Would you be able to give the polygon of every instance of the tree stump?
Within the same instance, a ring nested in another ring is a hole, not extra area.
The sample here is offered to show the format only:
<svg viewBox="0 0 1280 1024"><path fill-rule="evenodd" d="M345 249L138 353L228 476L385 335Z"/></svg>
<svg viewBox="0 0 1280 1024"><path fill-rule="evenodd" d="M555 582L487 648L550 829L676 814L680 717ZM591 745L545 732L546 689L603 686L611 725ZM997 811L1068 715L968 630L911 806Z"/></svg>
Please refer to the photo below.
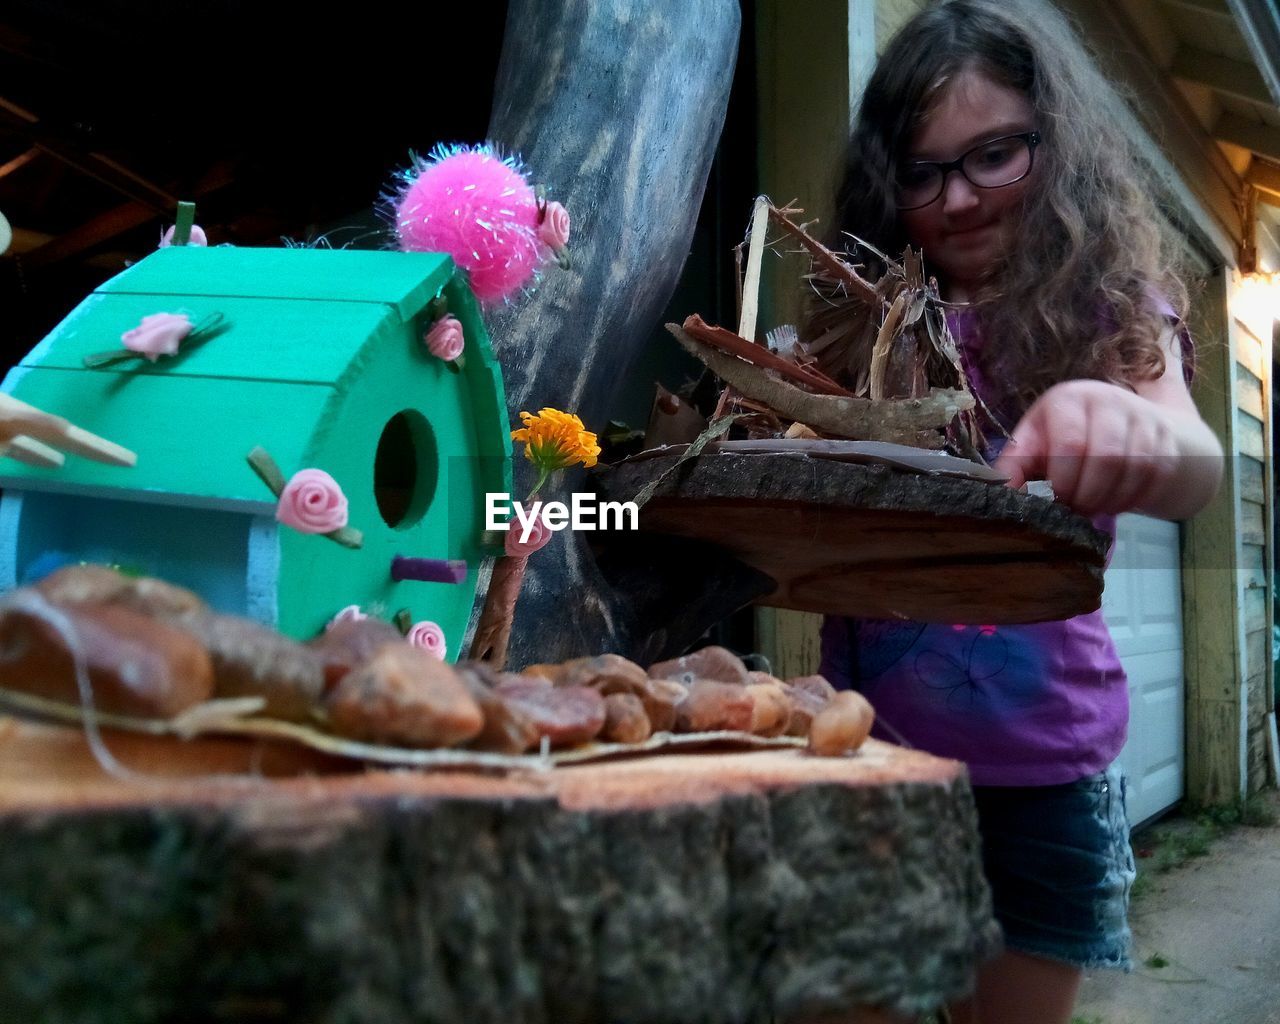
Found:
<svg viewBox="0 0 1280 1024"><path fill-rule="evenodd" d="M881 465L865 465L795 453L742 454L727 450L701 454L678 464L676 454L624 462L598 476L606 500L630 501L651 481L660 481L639 515L640 530L714 545L775 581L756 603L814 612L969 624L1031 622L1068 618L1099 607L1109 537L1068 507L982 480L909 472ZM614 534L613 543L626 547L635 534ZM649 652L635 654L643 662Z"/></svg>
<svg viewBox="0 0 1280 1024"><path fill-rule="evenodd" d="M7 847L0 864L0 1019L55 1021L275 1020L533 1024L851 1020L859 1006L912 1015L968 991L976 968L997 946L966 777L960 764L872 741L851 758L816 758L797 750L665 755L513 775L344 771L311 758L313 776L216 783L189 774L247 766L253 747L214 739L182 743L110 733L107 740L122 763L154 773L148 782L118 781L98 771L76 729L0 719L0 821Z"/></svg>

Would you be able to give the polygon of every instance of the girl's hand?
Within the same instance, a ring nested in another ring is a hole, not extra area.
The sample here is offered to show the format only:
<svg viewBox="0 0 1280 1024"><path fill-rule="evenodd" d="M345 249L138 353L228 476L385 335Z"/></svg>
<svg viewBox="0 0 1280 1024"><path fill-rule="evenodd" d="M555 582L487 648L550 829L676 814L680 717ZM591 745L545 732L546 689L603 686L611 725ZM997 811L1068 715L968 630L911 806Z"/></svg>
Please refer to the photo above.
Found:
<svg viewBox="0 0 1280 1024"><path fill-rule="evenodd" d="M1117 513L1148 507L1167 490L1177 473L1180 453L1174 418L1155 403L1119 386L1091 380L1075 380L1053 386L1035 402L1020 421L994 468L1010 477L1008 486L1019 487L1028 480L1048 479L1056 497L1082 514Z"/></svg>
<svg viewBox="0 0 1280 1024"><path fill-rule="evenodd" d="M1216 436L1201 419L1184 382L1180 349L1169 329L1160 339L1165 352L1165 371L1159 378L1137 382L1133 390L1093 380L1068 380L1049 389L1032 404L1015 429L995 468L1009 476L1009 485L1016 488L1028 480L1048 479L1059 499L1085 515L1137 511L1167 519L1190 518L1213 498L1222 474L1223 450Z"/></svg>

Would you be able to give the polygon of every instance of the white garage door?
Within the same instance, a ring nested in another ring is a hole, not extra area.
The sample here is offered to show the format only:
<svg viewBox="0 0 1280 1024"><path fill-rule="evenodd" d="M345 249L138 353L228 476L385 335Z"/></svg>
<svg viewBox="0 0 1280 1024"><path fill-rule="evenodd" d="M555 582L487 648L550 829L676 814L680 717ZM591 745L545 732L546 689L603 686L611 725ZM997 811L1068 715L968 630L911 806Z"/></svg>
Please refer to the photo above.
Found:
<svg viewBox="0 0 1280 1024"><path fill-rule="evenodd" d="M1137 515L1123 515L1118 520L1116 550L1105 577L1103 611L1129 679L1131 714L1128 741L1119 758L1128 779L1128 810L1131 823L1137 824L1165 810L1181 798L1184 790L1184 684L1179 539L1179 525Z"/></svg>

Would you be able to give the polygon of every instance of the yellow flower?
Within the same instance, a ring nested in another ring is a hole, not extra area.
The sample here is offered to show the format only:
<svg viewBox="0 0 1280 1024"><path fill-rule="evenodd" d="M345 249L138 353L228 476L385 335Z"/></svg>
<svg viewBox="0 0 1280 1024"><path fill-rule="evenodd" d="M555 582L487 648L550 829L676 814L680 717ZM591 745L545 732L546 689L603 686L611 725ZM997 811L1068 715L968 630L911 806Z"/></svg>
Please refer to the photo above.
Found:
<svg viewBox="0 0 1280 1024"><path fill-rule="evenodd" d="M526 443L525 457L537 466L542 477L553 471L569 467L580 462L589 468L595 465L601 450L595 434L586 430L578 416L550 408L544 408L536 415L522 411L519 415L525 428L511 432L512 439Z"/></svg>

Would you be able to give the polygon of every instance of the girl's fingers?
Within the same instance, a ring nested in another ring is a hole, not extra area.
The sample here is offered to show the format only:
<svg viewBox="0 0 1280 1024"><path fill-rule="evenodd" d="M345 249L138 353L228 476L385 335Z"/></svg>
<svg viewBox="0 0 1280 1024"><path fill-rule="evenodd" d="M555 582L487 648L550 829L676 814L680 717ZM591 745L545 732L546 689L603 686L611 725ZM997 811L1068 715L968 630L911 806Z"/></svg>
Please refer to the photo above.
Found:
<svg viewBox="0 0 1280 1024"><path fill-rule="evenodd" d="M1092 411L1084 410L1082 417L1089 426L1079 458L1079 472L1074 489L1064 495L1064 499L1082 514L1092 515L1104 511L1113 511L1125 481L1128 453L1132 450L1131 421L1127 412L1095 404Z"/></svg>
<svg viewBox="0 0 1280 1024"><path fill-rule="evenodd" d="M1042 478L1045 454L1043 432L1040 427L1037 414L1031 413L1019 422L992 468L1008 477L1007 486L1014 489L1020 488L1029 480Z"/></svg>

